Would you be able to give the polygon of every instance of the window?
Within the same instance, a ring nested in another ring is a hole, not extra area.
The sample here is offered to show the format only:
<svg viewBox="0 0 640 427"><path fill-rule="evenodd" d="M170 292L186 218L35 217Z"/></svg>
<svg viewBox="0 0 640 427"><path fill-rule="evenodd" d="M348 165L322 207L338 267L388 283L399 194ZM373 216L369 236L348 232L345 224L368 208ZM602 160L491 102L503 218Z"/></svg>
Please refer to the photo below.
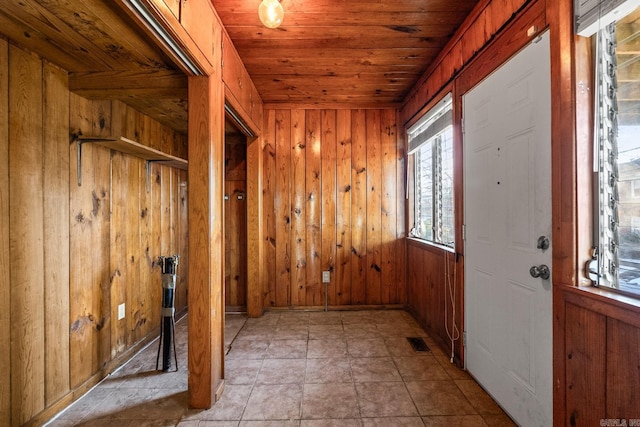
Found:
<svg viewBox="0 0 640 427"><path fill-rule="evenodd" d="M618 0L612 2L594 2L599 9L592 19L584 19L582 23L592 21L580 35L591 35L595 50L595 79L594 174L595 178L594 193L594 239L597 250L597 269L594 284L633 294L640 295L640 234L638 230L638 219L640 215L640 201L638 197L640 174L640 102L635 94L640 92L640 53L636 47L640 34L640 9L636 0L626 2ZM581 21L579 16L576 23L580 32Z"/></svg>
<svg viewBox="0 0 640 427"><path fill-rule="evenodd" d="M453 183L453 143L452 120L452 98L450 93L434 107L414 125L408 131L409 149L410 159L413 166L412 176L413 190L411 197L413 226L411 232L412 237L448 246L453 248L455 237L454 222Z"/></svg>

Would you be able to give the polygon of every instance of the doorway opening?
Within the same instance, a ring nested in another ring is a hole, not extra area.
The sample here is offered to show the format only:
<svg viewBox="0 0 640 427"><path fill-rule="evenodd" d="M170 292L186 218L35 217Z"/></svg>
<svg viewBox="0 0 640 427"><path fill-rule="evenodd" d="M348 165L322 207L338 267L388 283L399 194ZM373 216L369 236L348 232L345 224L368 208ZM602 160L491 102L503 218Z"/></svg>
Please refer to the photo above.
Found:
<svg viewBox="0 0 640 427"><path fill-rule="evenodd" d="M225 312L230 313L243 313L247 311L247 161L247 138L230 119L225 119L225 167L224 202L225 270Z"/></svg>

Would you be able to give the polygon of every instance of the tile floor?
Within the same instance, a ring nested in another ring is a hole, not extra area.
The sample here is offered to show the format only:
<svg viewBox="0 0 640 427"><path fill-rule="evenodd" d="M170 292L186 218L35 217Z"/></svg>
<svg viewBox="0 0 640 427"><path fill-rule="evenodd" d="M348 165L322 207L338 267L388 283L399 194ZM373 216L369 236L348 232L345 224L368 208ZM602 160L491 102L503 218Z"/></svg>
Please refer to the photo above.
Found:
<svg viewBox="0 0 640 427"><path fill-rule="evenodd" d="M490 397L465 373L449 363L449 359L428 336L408 313L401 311L347 311L341 312L270 312L257 319L247 319L241 315L226 315L226 384L222 398L209 410L188 409L187 378L187 323L185 318L177 323L178 371L170 373L155 371L157 342L153 343L52 421L49 426L172 426L191 427L236 426L293 426L308 427L331 426L508 426L514 425ZM422 336L432 351L424 353L415 352L406 340L407 336Z"/></svg>

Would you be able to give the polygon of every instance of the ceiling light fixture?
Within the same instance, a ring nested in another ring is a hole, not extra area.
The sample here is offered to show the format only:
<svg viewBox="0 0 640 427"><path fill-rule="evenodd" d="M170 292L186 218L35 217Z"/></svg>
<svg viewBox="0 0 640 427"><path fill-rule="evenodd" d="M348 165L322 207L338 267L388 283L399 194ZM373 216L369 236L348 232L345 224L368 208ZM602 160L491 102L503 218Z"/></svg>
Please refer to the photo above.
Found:
<svg viewBox="0 0 640 427"><path fill-rule="evenodd" d="M259 17L261 21L266 27L271 28L276 28L282 23L284 15L284 10L279 0L262 0L258 10Z"/></svg>

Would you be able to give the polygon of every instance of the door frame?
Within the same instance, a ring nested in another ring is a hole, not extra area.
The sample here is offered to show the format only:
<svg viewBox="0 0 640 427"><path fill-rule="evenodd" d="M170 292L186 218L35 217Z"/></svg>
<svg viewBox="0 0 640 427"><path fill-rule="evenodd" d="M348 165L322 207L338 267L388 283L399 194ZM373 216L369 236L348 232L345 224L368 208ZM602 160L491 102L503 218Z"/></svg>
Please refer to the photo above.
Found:
<svg viewBox="0 0 640 427"><path fill-rule="evenodd" d="M234 109L228 101L225 101L225 119L230 121L246 136L246 224L247 240L246 244L247 256L246 280L247 284L246 295L247 317L260 317L264 311L260 290L262 286L263 268L262 262L263 252L261 240L263 225L260 213L262 209L263 198L260 186L260 178L263 169L262 140L260 133L254 130Z"/></svg>

